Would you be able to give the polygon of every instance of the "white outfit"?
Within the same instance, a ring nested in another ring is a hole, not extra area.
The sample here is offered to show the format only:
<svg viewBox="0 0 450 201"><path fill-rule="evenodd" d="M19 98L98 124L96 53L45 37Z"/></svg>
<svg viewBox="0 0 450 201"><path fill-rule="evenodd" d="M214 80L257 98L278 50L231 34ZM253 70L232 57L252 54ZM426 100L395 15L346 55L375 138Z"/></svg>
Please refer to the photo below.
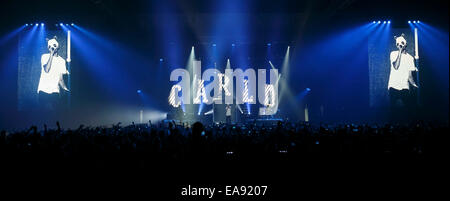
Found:
<svg viewBox="0 0 450 201"><path fill-rule="evenodd" d="M402 54L400 62L399 67L398 69L395 69L393 63L397 58L399 51L392 51L390 55L391 67L388 86L388 89L393 88L397 90L400 90L405 89L409 90L409 80L412 71L418 71L418 70L415 66L414 59L410 54L406 53Z"/></svg>
<svg viewBox="0 0 450 201"><path fill-rule="evenodd" d="M59 93L60 91L59 82L64 74L69 74L68 70L66 68L66 63L64 59L58 55L59 56L54 56L50 68L49 72L45 72L44 67L44 65L48 62L50 54L46 53L48 54L43 54L41 58L41 74L38 87L37 94L41 91L49 94L54 93Z"/></svg>
<svg viewBox="0 0 450 201"><path fill-rule="evenodd" d="M229 106L227 106L226 111L226 116L231 116L231 107Z"/></svg>

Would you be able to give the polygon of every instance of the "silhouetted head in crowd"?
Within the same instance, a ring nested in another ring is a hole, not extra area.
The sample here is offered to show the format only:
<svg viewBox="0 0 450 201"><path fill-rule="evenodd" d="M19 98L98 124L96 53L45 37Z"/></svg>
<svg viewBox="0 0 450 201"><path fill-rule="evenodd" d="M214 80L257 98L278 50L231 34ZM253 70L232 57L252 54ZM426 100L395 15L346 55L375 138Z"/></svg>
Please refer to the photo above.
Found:
<svg viewBox="0 0 450 201"><path fill-rule="evenodd" d="M192 134L194 138L198 138L200 137L202 132L204 129L204 128L203 124L199 122L195 122L192 127Z"/></svg>

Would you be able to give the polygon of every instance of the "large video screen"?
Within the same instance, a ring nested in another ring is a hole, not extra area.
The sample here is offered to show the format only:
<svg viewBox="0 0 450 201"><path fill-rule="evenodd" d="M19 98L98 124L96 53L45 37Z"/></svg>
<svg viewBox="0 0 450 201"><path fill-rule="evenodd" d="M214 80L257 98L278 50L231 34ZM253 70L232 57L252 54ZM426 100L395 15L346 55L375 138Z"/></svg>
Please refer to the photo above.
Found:
<svg viewBox="0 0 450 201"><path fill-rule="evenodd" d="M368 46L369 56L369 79L370 107L389 107L398 106L413 107L417 105L418 101L418 92L420 89L419 75L420 71L418 49L419 51L417 30L412 28L400 29L390 29L386 28L386 30L382 30L370 37Z"/></svg>
<svg viewBox="0 0 450 201"><path fill-rule="evenodd" d="M63 30L47 30L42 26L34 26L20 35L19 41L18 68L18 111L38 110L49 111L56 111L61 109L68 108L70 87L70 33Z"/></svg>

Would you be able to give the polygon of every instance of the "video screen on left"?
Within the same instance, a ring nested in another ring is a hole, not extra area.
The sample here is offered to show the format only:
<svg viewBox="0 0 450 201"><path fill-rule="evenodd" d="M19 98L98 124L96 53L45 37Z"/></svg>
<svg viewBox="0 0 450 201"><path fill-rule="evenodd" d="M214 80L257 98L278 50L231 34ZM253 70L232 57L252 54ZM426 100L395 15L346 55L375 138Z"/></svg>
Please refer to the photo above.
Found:
<svg viewBox="0 0 450 201"><path fill-rule="evenodd" d="M70 31L60 30L46 30L44 25L37 24L21 34L19 39L18 66L18 111L55 111L68 109L70 101L70 65L71 61L70 50Z"/></svg>

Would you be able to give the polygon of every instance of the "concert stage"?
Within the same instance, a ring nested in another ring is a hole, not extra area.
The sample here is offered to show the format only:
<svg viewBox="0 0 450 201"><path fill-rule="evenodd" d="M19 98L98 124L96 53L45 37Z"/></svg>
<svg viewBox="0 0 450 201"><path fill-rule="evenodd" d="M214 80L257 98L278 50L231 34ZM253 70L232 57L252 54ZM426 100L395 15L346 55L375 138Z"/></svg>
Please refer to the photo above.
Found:
<svg viewBox="0 0 450 201"><path fill-rule="evenodd" d="M366 193L356 198L361 199L395 189L401 200L407 194L412 195L437 182L419 182L417 177L436 178L428 175L438 170L424 171L421 167L442 167L429 163L435 159L441 160L447 146L443 135L449 132L449 33L448 2L435 0L381 0L377 1L363 0L137 0L3 0L0 4L0 156L3 175L25 177L12 179L19 185L1 181L8 186L17 187L21 192L13 195L52 195L56 191L52 186L33 194L25 188L40 186L49 178L38 179L38 184L30 184L33 179L23 174L56 175L64 182L50 182L64 188L73 181L68 175L88 170L82 184L69 187L76 193L65 193L59 199L74 195L96 199L83 193L89 189L99 190L98 180L105 181L111 188L100 196L122 192L124 186L133 186L131 193L126 192L125 201L138 192L149 192L142 198L160 200L155 194L170 200L287 200L301 200L311 196L332 195L331 200L346 199L356 191ZM118 182L119 178L141 178L142 187L130 181ZM104 173L110 170L105 179L98 179L97 172ZM405 174L413 168L413 174Z"/></svg>

